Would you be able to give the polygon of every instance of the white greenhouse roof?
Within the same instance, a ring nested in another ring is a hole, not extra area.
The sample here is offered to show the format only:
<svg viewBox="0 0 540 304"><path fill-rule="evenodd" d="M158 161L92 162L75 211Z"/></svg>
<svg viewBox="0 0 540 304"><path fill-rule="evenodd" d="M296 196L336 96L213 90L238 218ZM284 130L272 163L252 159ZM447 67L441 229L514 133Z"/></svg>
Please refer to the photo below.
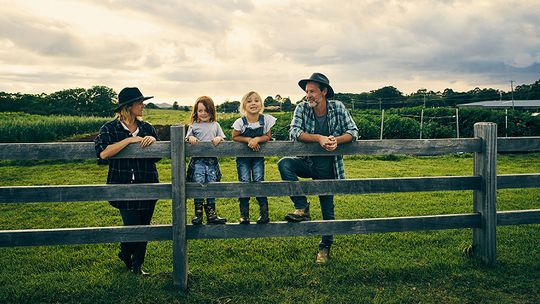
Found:
<svg viewBox="0 0 540 304"><path fill-rule="evenodd" d="M497 109L515 108L526 109L536 109L540 108L540 100L502 100L504 101L496 100L489 101L485 101L477 102L462 104L457 105L458 108L476 108Z"/></svg>

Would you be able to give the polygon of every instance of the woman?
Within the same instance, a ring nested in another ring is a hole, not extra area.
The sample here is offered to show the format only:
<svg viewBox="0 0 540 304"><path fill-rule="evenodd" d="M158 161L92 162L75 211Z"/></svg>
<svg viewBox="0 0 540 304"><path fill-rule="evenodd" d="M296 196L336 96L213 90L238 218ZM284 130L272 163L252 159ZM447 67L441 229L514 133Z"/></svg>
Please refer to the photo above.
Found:
<svg viewBox="0 0 540 304"><path fill-rule="evenodd" d="M124 159L108 159L121 151L131 143L138 143L144 148L154 143L157 139L157 134L152 125L142 120L144 106L143 101L154 97L144 97L139 89L135 88L125 88L118 94L118 105L115 110L116 118L102 126L99 134L95 140L96 154L100 160L108 160L109 166L107 184L159 183L157 170L155 164L159 159L136 158ZM155 208L156 200L139 200L135 201L109 201L111 205L119 209L123 222L125 226L136 225L149 225ZM141 269L145 256L147 242L121 242L118 256L133 273L143 275L149 275Z"/></svg>

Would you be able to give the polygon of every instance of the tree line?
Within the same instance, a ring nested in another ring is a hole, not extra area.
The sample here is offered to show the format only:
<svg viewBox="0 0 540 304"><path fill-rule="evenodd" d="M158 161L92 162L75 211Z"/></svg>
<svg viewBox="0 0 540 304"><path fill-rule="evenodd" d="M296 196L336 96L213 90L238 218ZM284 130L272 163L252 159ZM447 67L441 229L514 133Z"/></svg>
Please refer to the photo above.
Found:
<svg viewBox="0 0 540 304"><path fill-rule="evenodd" d="M465 92L457 92L449 88L437 92L420 89L413 93L406 95L393 86L388 86L362 93L336 93L333 99L340 100L350 109L379 109L400 108L417 106L434 107L451 107L457 104L489 100L525 100L540 99L540 79L531 84L518 85L513 92L507 92L491 88L478 88ZM82 116L95 116L110 117L115 106L117 93L111 88L104 86L94 86L89 89L79 88L63 90L49 94L29 94L0 92L0 112L21 112L45 115L56 114ZM294 110L295 105L288 97L274 96L267 96L264 101L266 112L289 112ZM217 111L231 113L238 112L240 101L226 101L217 106ZM171 109L189 111L190 106L181 106L175 101ZM158 108L154 103L148 103L147 108Z"/></svg>

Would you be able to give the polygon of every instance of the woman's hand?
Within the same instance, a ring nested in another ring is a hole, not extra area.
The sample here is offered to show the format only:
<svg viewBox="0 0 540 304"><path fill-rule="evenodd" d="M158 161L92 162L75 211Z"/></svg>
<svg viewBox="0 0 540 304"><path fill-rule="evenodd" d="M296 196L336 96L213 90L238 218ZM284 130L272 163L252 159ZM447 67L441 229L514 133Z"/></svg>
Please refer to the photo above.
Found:
<svg viewBox="0 0 540 304"><path fill-rule="evenodd" d="M138 137L140 138L140 145L141 147L145 147L149 146L155 142L157 140L152 136L146 136L142 138Z"/></svg>
<svg viewBox="0 0 540 304"><path fill-rule="evenodd" d="M218 146L221 142L222 140L223 142L223 138L219 136L216 137L212 139L212 143L214 146Z"/></svg>
<svg viewBox="0 0 540 304"><path fill-rule="evenodd" d="M190 143L188 144L194 145L198 143L198 139L196 137L192 136L188 136L187 141Z"/></svg>

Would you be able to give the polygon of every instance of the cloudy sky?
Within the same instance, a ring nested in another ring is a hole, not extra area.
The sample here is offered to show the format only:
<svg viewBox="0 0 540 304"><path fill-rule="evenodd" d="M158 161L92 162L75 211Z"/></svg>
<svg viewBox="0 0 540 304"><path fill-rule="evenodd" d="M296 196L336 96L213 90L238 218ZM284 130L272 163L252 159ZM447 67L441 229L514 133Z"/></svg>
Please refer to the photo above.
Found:
<svg viewBox="0 0 540 304"><path fill-rule="evenodd" d="M50 93L64 89L105 85L118 91L125 86L138 86L145 95L155 95L155 101L191 105L197 96L209 95L218 103L228 100L239 100L248 90L256 90L263 96L280 94L296 101L303 96L296 82L316 71L326 74L336 92L365 92L391 85L408 94L422 88L439 92L448 87L458 91L489 87L510 92L510 79L516 84L529 84L540 79L540 0L519 1L499 0L473 1L373 1L337 0L332 1L244 0L186 1L108 0L97 1L47 0L0 0L0 92Z"/></svg>

